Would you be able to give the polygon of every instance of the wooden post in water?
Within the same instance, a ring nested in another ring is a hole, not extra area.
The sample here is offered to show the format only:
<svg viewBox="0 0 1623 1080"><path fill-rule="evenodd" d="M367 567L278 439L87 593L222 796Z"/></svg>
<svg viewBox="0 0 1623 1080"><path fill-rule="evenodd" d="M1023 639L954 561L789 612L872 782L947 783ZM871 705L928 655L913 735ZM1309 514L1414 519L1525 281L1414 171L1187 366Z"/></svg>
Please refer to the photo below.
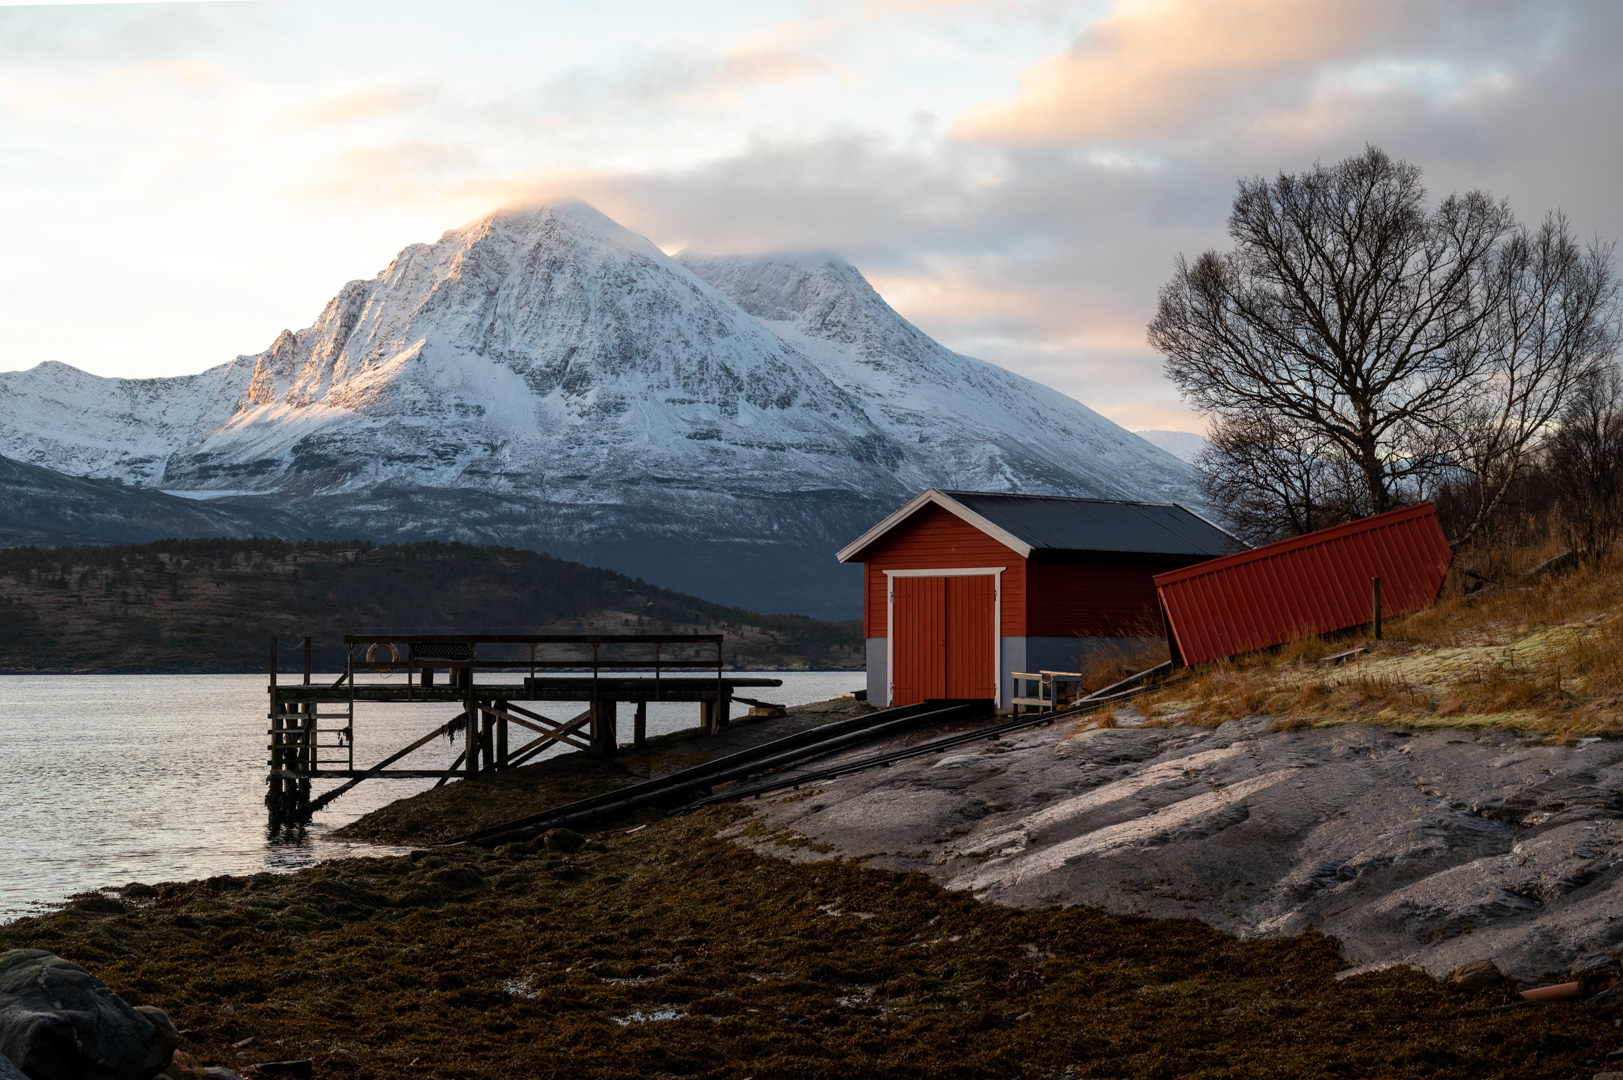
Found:
<svg viewBox="0 0 1623 1080"><path fill-rule="evenodd" d="M465 731L466 747L464 761L464 769L468 779L475 777L479 770L480 728L480 713L479 704L474 695L473 665L475 656L475 645L470 640L466 645L466 665L461 672L465 706Z"/></svg>
<svg viewBox="0 0 1623 1080"><path fill-rule="evenodd" d="M592 703L591 735L588 746L588 757L595 759L606 760L612 758L617 746L617 700L597 698Z"/></svg>
<svg viewBox="0 0 1623 1080"><path fill-rule="evenodd" d="M720 734L729 722L730 705L723 679L723 647L719 640L716 644L717 654L717 698L713 716L713 723L712 734Z"/></svg>
<svg viewBox="0 0 1623 1080"><path fill-rule="evenodd" d="M280 772L285 766L282 747L283 743L281 709L277 691L278 641L273 633L269 643L269 712L270 728L269 789L267 793L267 804L273 815L283 813L286 784Z"/></svg>
<svg viewBox="0 0 1623 1080"><path fill-rule="evenodd" d="M294 783L293 808L295 814L302 815L309 803L311 783L308 777L317 767L316 732L317 728L316 705L313 701L301 704L299 711L301 715L298 757L298 770L302 776Z"/></svg>
<svg viewBox="0 0 1623 1080"><path fill-rule="evenodd" d="M646 737L647 701L644 699L637 702L634 718L633 745L637 748L645 747Z"/></svg>
<svg viewBox="0 0 1623 1080"><path fill-rule="evenodd" d="M307 775L319 769L318 705L314 702L305 702L300 709L303 716L301 738L302 743L300 772L306 775L298 781L295 802L296 809L301 815L309 803L311 783ZM302 671L303 685L310 686L312 679L312 638L306 635L302 643Z"/></svg>
<svg viewBox="0 0 1623 1080"><path fill-rule="evenodd" d="M495 719L496 726L495 739L495 762L497 768L504 770L509 767L509 737L508 722L505 715L498 715ZM510 704L505 700L500 700L495 703L495 707L502 713L507 713Z"/></svg>

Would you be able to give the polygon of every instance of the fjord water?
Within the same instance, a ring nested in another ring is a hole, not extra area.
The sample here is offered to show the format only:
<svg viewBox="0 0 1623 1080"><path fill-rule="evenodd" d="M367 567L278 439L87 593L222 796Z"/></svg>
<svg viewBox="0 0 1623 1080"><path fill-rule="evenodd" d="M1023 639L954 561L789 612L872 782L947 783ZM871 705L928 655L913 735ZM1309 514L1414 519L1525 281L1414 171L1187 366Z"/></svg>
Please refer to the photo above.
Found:
<svg viewBox="0 0 1623 1080"><path fill-rule="evenodd" d="M386 803L429 787L433 780L366 781L337 800L306 828L274 835L266 826L266 718L265 675L0 675L0 921L39 911L75 893L137 881L150 883L231 874L300 869L322 859L392 850L332 839L331 831ZM432 705L361 705L356 710L356 766L367 767L451 717L446 704ZM760 696L789 705L829 699L865 685L862 672L763 673L785 684ZM697 705L655 703L649 709L650 736L696 725ZM443 769L461 747L437 739L397 766ZM629 718L621 718L621 738L630 738ZM338 783L323 781L317 793Z"/></svg>

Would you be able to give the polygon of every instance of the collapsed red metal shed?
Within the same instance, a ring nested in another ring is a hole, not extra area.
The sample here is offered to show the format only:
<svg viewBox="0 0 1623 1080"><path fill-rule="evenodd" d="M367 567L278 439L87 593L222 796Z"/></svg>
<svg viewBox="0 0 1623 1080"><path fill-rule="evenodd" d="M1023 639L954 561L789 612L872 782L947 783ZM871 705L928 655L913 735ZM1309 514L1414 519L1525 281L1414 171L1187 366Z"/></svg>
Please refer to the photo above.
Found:
<svg viewBox="0 0 1623 1080"><path fill-rule="evenodd" d="M1396 615L1417 610L1435 601L1452 557L1431 503L1423 503L1157 575L1153 578L1166 617L1168 641L1176 661L1192 664L1372 622L1372 579L1380 577L1383 614Z"/></svg>

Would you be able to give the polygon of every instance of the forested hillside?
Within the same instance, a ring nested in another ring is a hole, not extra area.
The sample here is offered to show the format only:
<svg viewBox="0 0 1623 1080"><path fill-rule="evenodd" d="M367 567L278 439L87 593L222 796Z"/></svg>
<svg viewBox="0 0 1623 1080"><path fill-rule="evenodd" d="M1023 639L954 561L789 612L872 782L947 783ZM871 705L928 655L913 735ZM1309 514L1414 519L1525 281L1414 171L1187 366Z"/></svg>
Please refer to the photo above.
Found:
<svg viewBox="0 0 1623 1080"><path fill-rule="evenodd" d="M322 671L342 670L342 634L384 628L424 631L474 628L618 633L725 632L727 661L735 667L860 668L863 663L859 623L830 623L799 616L763 615L660 589L621 574L528 551L445 543L387 544L211 539L159 541L150 544L47 549L24 547L0 551L0 671L263 671L271 634L285 638L284 656L292 660L296 637L315 638L315 665Z"/></svg>

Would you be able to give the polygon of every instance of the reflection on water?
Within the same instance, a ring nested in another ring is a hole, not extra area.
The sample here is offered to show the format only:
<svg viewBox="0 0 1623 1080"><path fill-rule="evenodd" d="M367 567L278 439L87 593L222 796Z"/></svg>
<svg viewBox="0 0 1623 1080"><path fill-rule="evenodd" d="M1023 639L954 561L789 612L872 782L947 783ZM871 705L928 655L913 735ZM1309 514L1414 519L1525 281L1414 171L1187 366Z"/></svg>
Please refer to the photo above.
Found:
<svg viewBox="0 0 1623 1080"><path fill-rule="evenodd" d="M311 842L308 822L285 822L269 821L265 828L266 843L268 847L288 846L295 847L306 846Z"/></svg>
<svg viewBox="0 0 1623 1080"><path fill-rule="evenodd" d="M261 675L115 675L111 676L0 676L0 921L41 909L77 892L140 881L152 883L217 875L294 870L334 856L377 853L380 848L334 840L330 832L373 809L432 785L432 780L366 781L341 797L309 824L268 827L264 804L266 761L265 677ZM356 765L363 768L449 719L445 704L358 705ZM863 685L862 673L771 673L785 682L781 689L751 693L787 704L824 700ZM653 704L648 711L650 735L696 724L697 705ZM397 764L402 768L446 768L458 747L436 739ZM316 795L339 782L325 780L312 786ZM629 738L629 723L622 718L621 738Z"/></svg>

